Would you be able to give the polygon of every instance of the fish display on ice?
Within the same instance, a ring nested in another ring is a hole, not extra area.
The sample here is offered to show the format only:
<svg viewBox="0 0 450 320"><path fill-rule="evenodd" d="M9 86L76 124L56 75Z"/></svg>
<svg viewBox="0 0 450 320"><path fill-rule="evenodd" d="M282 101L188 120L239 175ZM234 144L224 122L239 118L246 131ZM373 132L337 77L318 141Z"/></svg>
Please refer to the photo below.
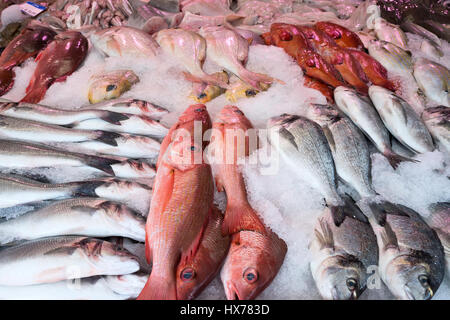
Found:
<svg viewBox="0 0 450 320"><path fill-rule="evenodd" d="M450 108L450 95L449 91L450 87L450 71L442 65L423 58L417 60L414 64L414 69L413 74L419 87L431 101Z"/></svg>

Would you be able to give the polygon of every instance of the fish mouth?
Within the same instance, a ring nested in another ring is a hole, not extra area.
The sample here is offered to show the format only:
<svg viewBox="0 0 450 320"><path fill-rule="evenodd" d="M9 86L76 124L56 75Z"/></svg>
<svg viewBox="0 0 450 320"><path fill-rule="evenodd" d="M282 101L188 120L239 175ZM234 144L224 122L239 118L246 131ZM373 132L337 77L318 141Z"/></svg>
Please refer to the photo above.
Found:
<svg viewBox="0 0 450 320"><path fill-rule="evenodd" d="M226 289L226 294L227 300L241 300L238 291L232 282L230 281L231 282L227 282Z"/></svg>

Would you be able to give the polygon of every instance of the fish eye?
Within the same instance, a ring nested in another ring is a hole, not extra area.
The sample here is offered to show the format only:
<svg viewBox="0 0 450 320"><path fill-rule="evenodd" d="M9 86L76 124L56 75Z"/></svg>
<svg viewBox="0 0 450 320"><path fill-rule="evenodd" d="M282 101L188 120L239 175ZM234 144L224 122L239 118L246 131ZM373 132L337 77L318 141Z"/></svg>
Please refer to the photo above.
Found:
<svg viewBox="0 0 450 320"><path fill-rule="evenodd" d="M256 91L252 89L247 89L245 92L246 96L254 96L256 95Z"/></svg>
<svg viewBox="0 0 450 320"><path fill-rule="evenodd" d="M197 147L193 145L189 147L190 151L194 152L197 151Z"/></svg>
<svg viewBox="0 0 450 320"><path fill-rule="evenodd" d="M248 283L250 284L255 283L258 279L258 272L253 268L248 268L244 271L243 276L244 280Z"/></svg>
<svg viewBox="0 0 450 320"><path fill-rule="evenodd" d="M418 279L421 284L424 288L429 287L429 279L427 275L419 275Z"/></svg>
<svg viewBox="0 0 450 320"><path fill-rule="evenodd" d="M202 93L198 95L198 98L201 99L206 97L207 95L204 93ZM199 112L200 109L197 109L194 111Z"/></svg>
<svg viewBox="0 0 450 320"><path fill-rule="evenodd" d="M244 115L242 111L240 110L235 110L234 112L240 115Z"/></svg>
<svg viewBox="0 0 450 320"><path fill-rule="evenodd" d="M347 286L350 291L355 291L357 289L358 285L358 284L357 280L353 278L348 278L346 282Z"/></svg>
<svg viewBox="0 0 450 320"><path fill-rule="evenodd" d="M180 274L180 277L182 281L190 281L194 279L196 275L194 269L190 267L186 267L188 268L183 269Z"/></svg>
<svg viewBox="0 0 450 320"><path fill-rule="evenodd" d="M113 84L110 84L112 85L108 85L106 88L107 93L108 92L113 90L117 88L117 86Z"/></svg>
<svg viewBox="0 0 450 320"><path fill-rule="evenodd" d="M194 112L202 112L203 110L203 108L199 108L194 110L196 111ZM205 96L206 96L206 95L205 94Z"/></svg>

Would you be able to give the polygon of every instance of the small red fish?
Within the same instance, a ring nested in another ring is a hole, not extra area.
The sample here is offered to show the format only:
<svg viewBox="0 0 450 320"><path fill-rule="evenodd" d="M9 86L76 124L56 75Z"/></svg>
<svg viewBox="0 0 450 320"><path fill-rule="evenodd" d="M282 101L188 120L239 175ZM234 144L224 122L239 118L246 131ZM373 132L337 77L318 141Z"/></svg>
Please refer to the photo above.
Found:
<svg viewBox="0 0 450 320"><path fill-rule="evenodd" d="M63 81L79 67L86 57L88 52L88 41L80 32L72 31L66 31L57 35L54 39L36 58L37 66L26 90L26 95L20 102L37 103L43 99L48 88L55 82Z"/></svg>
<svg viewBox="0 0 450 320"><path fill-rule="evenodd" d="M299 30L304 34L308 41L318 54L319 53L324 60L334 66L339 72L344 80L359 91L363 93L368 93L367 79L366 76L358 62L346 49L338 46L333 39L323 32L312 27L304 26L298 26Z"/></svg>
<svg viewBox="0 0 450 320"><path fill-rule="evenodd" d="M220 113L218 121L213 124L213 131L210 148L214 154L216 176L215 177L218 192L225 191L227 198L227 205L222 230L223 235L230 235L243 230L257 231L261 233L265 233L266 229L255 210L251 206L248 201L246 187L245 183L238 160L248 156L250 152L249 131L253 126L240 109L235 106L225 106ZM255 148L257 143L257 136L254 134Z"/></svg>
<svg viewBox="0 0 450 320"><path fill-rule="evenodd" d="M211 127L211 122L205 105L198 104L188 107L164 139L158 160L158 169L154 184L152 200L146 226L146 255L148 262L152 264L152 271L148 280L138 299L145 300L177 300L177 293L176 284L177 280L176 271L179 263L185 263L195 257L212 213L214 189L211 167L203 161L203 133ZM200 142L195 136L195 130L199 125L201 130Z"/></svg>
<svg viewBox="0 0 450 320"><path fill-rule="evenodd" d="M0 57L0 95L3 95L11 89L14 83L14 74L12 68L21 64L29 58L35 56L51 42L56 34L53 30L40 26L25 27L16 38L14 38L8 45L2 53Z"/></svg>
<svg viewBox="0 0 450 320"><path fill-rule="evenodd" d="M311 77L316 78L334 87L342 86L345 85L339 73L333 66L328 63L311 47L303 33L299 31L298 26L280 23L275 23L271 25L270 38L268 34L264 34L263 38L266 44L271 44L282 48L292 57L297 60L297 62L306 74Z"/></svg>
<svg viewBox="0 0 450 320"><path fill-rule="evenodd" d="M287 244L273 232L265 235L251 231L242 231L233 235L230 249L221 272L221 278L225 291L228 300L249 300L254 299L271 283L278 273L283 263L287 250Z"/></svg>
<svg viewBox="0 0 450 320"><path fill-rule="evenodd" d="M381 86L389 90L394 91L396 90L396 86L392 82L388 80L388 75L387 71L377 60L373 58L369 55L364 52L354 49L348 49L348 52L358 61L367 77L370 82L375 85Z"/></svg>
<svg viewBox="0 0 450 320"><path fill-rule="evenodd" d="M215 207L213 207L212 213L197 252L193 258L187 261L181 261L177 269L177 299L182 300L195 299L203 290L215 277L219 271L222 264L227 254L230 244L230 236L222 236L221 231L223 216L221 212Z"/></svg>
<svg viewBox="0 0 450 320"><path fill-rule="evenodd" d="M325 96L327 100L330 104L334 104L333 89L321 81L310 77L306 75L304 75L304 86L308 87L309 88L315 89L319 91Z"/></svg>
<svg viewBox="0 0 450 320"><path fill-rule="evenodd" d="M334 23L322 21L315 24L315 28L325 33L329 36L340 46L344 48L354 48L360 50L364 49L364 45L357 34L344 27Z"/></svg>

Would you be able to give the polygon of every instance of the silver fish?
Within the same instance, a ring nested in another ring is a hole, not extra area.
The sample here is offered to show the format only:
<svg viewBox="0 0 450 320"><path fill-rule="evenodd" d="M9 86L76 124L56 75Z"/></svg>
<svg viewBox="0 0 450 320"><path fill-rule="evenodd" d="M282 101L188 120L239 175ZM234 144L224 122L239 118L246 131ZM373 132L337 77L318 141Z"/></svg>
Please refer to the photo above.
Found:
<svg viewBox="0 0 450 320"><path fill-rule="evenodd" d="M46 143L47 142L79 142L96 140L101 144L106 144L114 146L117 146L115 139L120 136L118 134L99 130L91 131L71 129L55 125L52 125L35 121L22 119L0 115L0 137L12 140L26 141Z"/></svg>
<svg viewBox="0 0 450 320"><path fill-rule="evenodd" d="M350 118L353 122L372 142L375 146L387 159L394 169L403 161L415 161L399 155L394 152L391 147L389 132L387 130L370 100L366 97L361 95L352 89L340 86L334 90L334 96L337 107Z"/></svg>
<svg viewBox="0 0 450 320"><path fill-rule="evenodd" d="M0 299L3 300L123 300L136 298L139 294L146 282L148 274L133 274L109 276L99 276L42 284L23 286L0 286Z"/></svg>
<svg viewBox="0 0 450 320"><path fill-rule="evenodd" d="M416 34L425 38L430 41L439 46L441 45L441 39L436 35L430 31L419 25L412 22L408 20L405 20L405 21L401 23L400 27L404 30L408 32Z"/></svg>
<svg viewBox="0 0 450 320"><path fill-rule="evenodd" d="M125 120L129 118L118 113L101 110L68 110L58 109L42 105L23 103L16 103L1 99L0 104L0 114L7 116L24 119L38 121L45 123L56 125L69 125L81 121L89 119L101 119L109 123L118 124L120 120Z"/></svg>
<svg viewBox="0 0 450 320"><path fill-rule="evenodd" d="M94 104L89 104L81 107L79 110L102 110L114 112L119 113L123 113L139 115L145 115L150 117L153 119L159 119L170 112L168 110L160 106L148 102L143 100L126 98L119 98Z"/></svg>
<svg viewBox="0 0 450 320"><path fill-rule="evenodd" d="M374 19L374 30L376 34L378 39L391 43L403 49L403 50L407 50L407 39L405 33L401 30L399 26L390 23L384 19L380 17Z"/></svg>
<svg viewBox="0 0 450 320"><path fill-rule="evenodd" d="M397 46L391 43L384 41L369 41L368 48L369 54L373 57L379 62L390 72L404 76L412 79L412 72L413 64L410 52L408 52Z"/></svg>
<svg viewBox="0 0 450 320"><path fill-rule="evenodd" d="M426 59L421 58L416 61L414 65L414 77L418 85L428 98L433 102L450 107L450 71L444 66Z"/></svg>
<svg viewBox="0 0 450 320"><path fill-rule="evenodd" d="M379 273L382 279L394 296L399 299L424 300L431 299L443 280L445 268L444 250L436 234L423 220L418 213L407 207L386 202L378 204L374 203L369 205L373 215L369 219L377 239L379 251Z"/></svg>
<svg viewBox="0 0 450 320"><path fill-rule="evenodd" d="M368 276L368 267L377 265L378 259L378 249L376 237L365 215L347 198L347 203L342 212L345 216L341 224L336 227L330 208L325 208L316 223L313 239L309 246L311 254L310 268L317 287L322 297L329 300L345 300L358 298L365 288Z"/></svg>
<svg viewBox="0 0 450 320"><path fill-rule="evenodd" d="M150 117L138 115L126 114L121 114L127 118L127 119L119 121L119 124L114 124L110 123L98 118L96 119L89 119L76 123L73 127L78 129L91 130L100 130L141 135L159 138L162 138L168 133L169 129L165 126L156 120L151 119Z"/></svg>
<svg viewBox="0 0 450 320"><path fill-rule="evenodd" d="M135 257L125 250L105 241L88 237L72 236L63 236L38 239L29 241L2 249L0 256L0 285L11 286L21 286L56 282L64 280L89 277L99 275L116 275L132 273L140 269Z"/></svg>
<svg viewBox="0 0 450 320"><path fill-rule="evenodd" d="M429 225L435 230L439 238L444 249L447 271L448 275L450 271L450 202L439 202L433 204L428 207L431 212L431 216L428 220Z"/></svg>
<svg viewBox="0 0 450 320"><path fill-rule="evenodd" d="M337 211L338 207L342 201L336 189L336 173L331 151L326 138L320 126L314 122L299 116L285 114L278 117L271 118L268 123L270 143L274 146L292 168L306 181L307 181L325 197L327 203L333 208L333 212Z"/></svg>
<svg viewBox="0 0 450 320"><path fill-rule="evenodd" d="M439 106L425 109L422 114L422 118L436 143L439 143L439 146L442 151L446 151L450 153L450 108L443 106Z"/></svg>
<svg viewBox="0 0 450 320"><path fill-rule="evenodd" d="M43 208L29 212L15 218L2 221L0 221L0 244L3 245L14 241L23 240L32 240L45 237L69 235L77 235L98 237L117 236L129 237L138 241L145 241L145 220L141 215L121 204L103 199L99 198L74 198L70 199L57 201Z"/></svg>
<svg viewBox="0 0 450 320"><path fill-rule="evenodd" d="M321 125L330 146L338 176L356 190L361 197L371 197L376 195L371 184L371 165L370 152L364 136L360 131L346 116L342 114L332 106L328 105L322 105L312 104L308 110L309 118Z"/></svg>
<svg viewBox="0 0 450 320"><path fill-rule="evenodd" d="M116 164L114 164L111 166L114 172L114 176L127 179L149 179L155 177L156 171L154 165L148 163L144 161L140 161L129 159Z"/></svg>
<svg viewBox="0 0 450 320"><path fill-rule="evenodd" d="M373 85L369 89L369 95L382 120L386 127L397 140L416 153L422 153L434 150L433 142L430 134L424 123L407 102L394 93L382 87Z"/></svg>

